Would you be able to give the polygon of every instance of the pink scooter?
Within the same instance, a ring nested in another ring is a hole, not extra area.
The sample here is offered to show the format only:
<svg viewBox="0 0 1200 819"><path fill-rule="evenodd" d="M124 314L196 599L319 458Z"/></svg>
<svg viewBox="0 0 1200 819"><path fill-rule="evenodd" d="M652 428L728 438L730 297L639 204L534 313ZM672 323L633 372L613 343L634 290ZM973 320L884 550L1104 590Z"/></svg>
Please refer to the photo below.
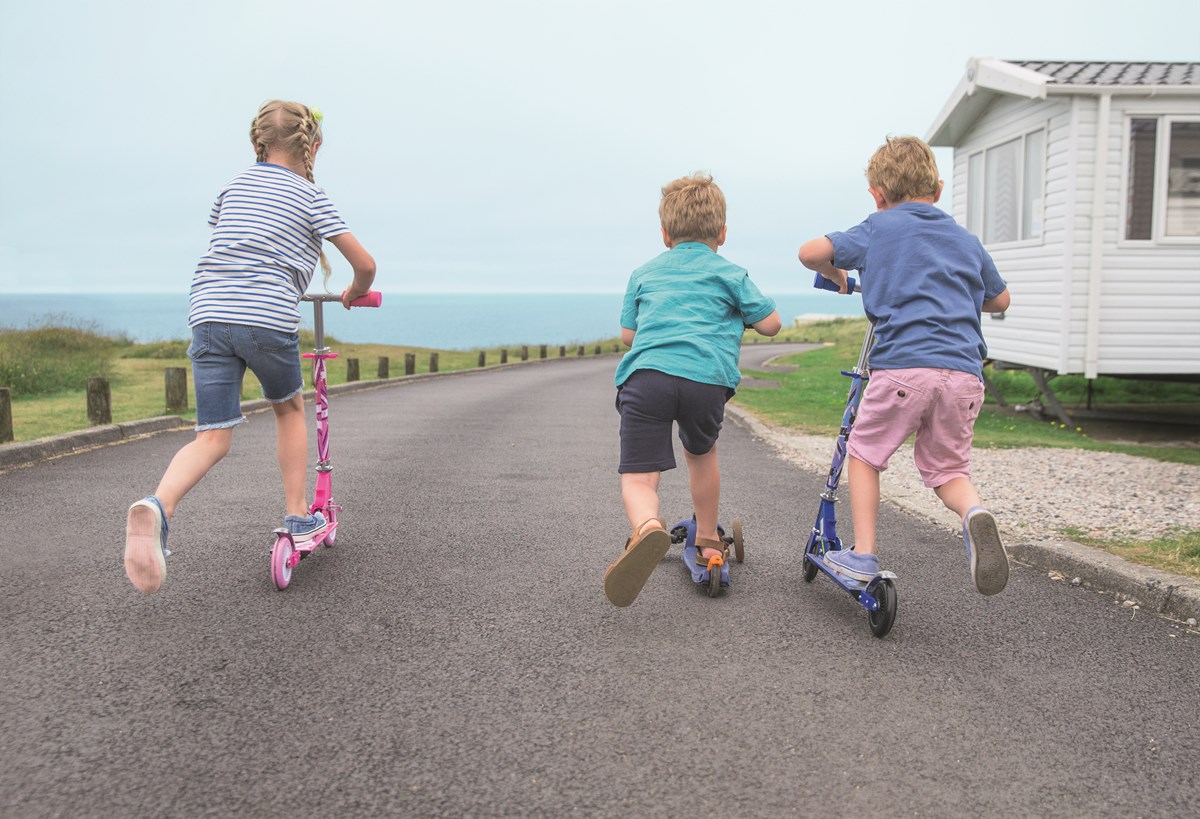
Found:
<svg viewBox="0 0 1200 819"><path fill-rule="evenodd" d="M313 380L315 392L318 461L316 466L317 478L314 500L310 507L310 512L322 511L328 527L314 539L297 541L286 528L274 529L276 539L271 552L271 575L277 590L287 589L293 570L300 561L314 552L319 545L334 546L339 523L338 516L341 506L335 503L332 494L332 469L329 442L328 399L325 361L339 357L324 345L323 302L340 302L341 297L333 295L303 295L302 300L312 302L314 307L315 350L301 357L313 360ZM351 307L377 307L381 305L382 293L372 291L351 303Z"/></svg>

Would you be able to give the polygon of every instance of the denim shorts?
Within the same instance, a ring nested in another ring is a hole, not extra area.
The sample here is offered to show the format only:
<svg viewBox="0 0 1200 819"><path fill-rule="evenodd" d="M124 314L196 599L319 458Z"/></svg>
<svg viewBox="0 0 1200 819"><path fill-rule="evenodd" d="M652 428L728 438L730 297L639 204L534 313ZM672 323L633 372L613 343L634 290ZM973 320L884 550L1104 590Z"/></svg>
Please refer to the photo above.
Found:
<svg viewBox="0 0 1200 819"><path fill-rule="evenodd" d="M618 389L616 406L621 416L620 430L621 452L618 473L637 473L660 472L674 468L676 464L671 436L673 423L678 423L678 435L686 451L694 455L703 455L711 451L717 440L723 421L725 404L734 394L733 390L723 386L696 382L654 370L635 370Z"/></svg>
<svg viewBox="0 0 1200 819"><path fill-rule="evenodd" d="M196 410L196 431L234 427L245 419L241 412L241 390L245 372L248 367L259 380L264 398L273 403L284 403L303 390L303 378L299 354L299 333L246 325L217 322L205 322L195 326L188 354L192 364Z"/></svg>
<svg viewBox="0 0 1200 819"><path fill-rule="evenodd" d="M974 424L983 403L984 389L979 377L971 373L939 368L915 368L872 371L847 447L850 455L881 472L887 469L889 458L915 432L914 461L926 487L936 488L957 477L970 477L970 457Z"/></svg>

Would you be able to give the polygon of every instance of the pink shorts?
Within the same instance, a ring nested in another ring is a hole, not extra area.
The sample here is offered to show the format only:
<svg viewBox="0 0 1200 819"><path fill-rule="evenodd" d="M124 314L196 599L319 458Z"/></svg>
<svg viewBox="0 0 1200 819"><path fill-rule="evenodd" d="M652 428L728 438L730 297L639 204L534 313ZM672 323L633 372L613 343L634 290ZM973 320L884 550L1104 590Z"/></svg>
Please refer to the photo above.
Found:
<svg viewBox="0 0 1200 819"><path fill-rule="evenodd" d="M872 371L848 444L848 454L881 472L887 469L889 457L915 432L914 461L926 487L936 488L957 477L970 477L970 454L974 424L984 399L983 385L976 375L956 370L929 368Z"/></svg>

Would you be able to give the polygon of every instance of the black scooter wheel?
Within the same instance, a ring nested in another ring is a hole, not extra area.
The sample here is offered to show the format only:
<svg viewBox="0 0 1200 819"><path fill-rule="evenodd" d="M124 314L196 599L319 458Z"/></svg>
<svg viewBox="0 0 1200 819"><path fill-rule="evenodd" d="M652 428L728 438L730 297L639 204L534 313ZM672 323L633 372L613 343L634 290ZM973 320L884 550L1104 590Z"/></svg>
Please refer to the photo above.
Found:
<svg viewBox="0 0 1200 819"><path fill-rule="evenodd" d="M897 593L894 584L891 579L884 578L875 585L874 595L879 604L878 610L869 613L868 617L871 630L873 635L878 638L886 636L890 631L894 623L897 611Z"/></svg>

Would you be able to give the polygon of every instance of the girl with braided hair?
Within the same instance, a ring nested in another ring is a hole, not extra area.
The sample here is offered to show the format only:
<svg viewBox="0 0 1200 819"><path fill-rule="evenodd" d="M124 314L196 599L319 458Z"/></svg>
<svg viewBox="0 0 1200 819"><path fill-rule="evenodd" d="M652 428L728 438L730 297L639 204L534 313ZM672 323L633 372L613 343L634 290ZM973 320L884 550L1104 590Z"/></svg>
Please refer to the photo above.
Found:
<svg viewBox="0 0 1200 819"><path fill-rule="evenodd" d="M343 306L368 293L377 271L373 258L352 235L333 204L313 180L313 165L322 141L321 112L300 103L274 100L262 104L251 125L250 136L257 162L230 180L220 192L209 216L212 238L193 275L188 322L193 334L188 353L192 363L196 409L196 438L176 453L153 494L134 503L128 511L125 571L139 591L156 592L165 577L167 527L178 503L231 448L233 428L245 420L240 409L242 381L247 367L256 375L275 413L278 461L285 495L284 525L300 543L319 534L328 526L320 512L309 513L306 501L307 428L299 350L299 303L320 261L327 284L331 271L321 246L328 239L353 268L353 281L342 295Z"/></svg>

